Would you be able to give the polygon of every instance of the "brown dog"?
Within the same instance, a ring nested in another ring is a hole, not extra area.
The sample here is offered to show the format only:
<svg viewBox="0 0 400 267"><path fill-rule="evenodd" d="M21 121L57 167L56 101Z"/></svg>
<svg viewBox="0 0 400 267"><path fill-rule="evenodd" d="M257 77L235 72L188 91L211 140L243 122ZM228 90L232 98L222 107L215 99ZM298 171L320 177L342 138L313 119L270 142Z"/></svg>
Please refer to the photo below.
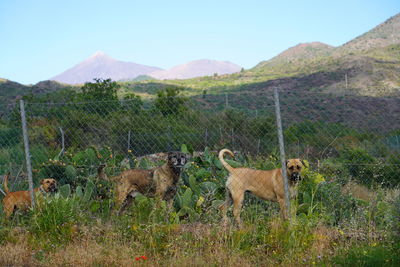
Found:
<svg viewBox="0 0 400 267"><path fill-rule="evenodd" d="M167 162L162 166L149 170L132 169L124 171L119 175L111 178L111 181L116 184L116 200L117 204L120 208L118 214L120 215L132 202L139 193L149 197L158 197L169 202L170 207L177 190L177 186L183 166L187 163L187 158L185 154L180 152L169 152L167 155ZM105 165L100 165L98 169L98 176L104 179L108 179L104 172Z"/></svg>
<svg viewBox="0 0 400 267"><path fill-rule="evenodd" d="M226 225L228 220L226 212L232 200L234 205L233 212L234 216L238 225L241 225L240 213L245 192L248 191L260 198L275 202L279 202L282 218L287 219L287 213L284 198L284 189L283 178L281 169L265 170L258 170L246 168L234 168L225 161L223 157L226 152L234 158L234 154L228 149L224 149L219 152L219 159L225 168L229 171L230 175L226 183L227 193L227 197L225 202L221 208L223 212L223 220ZM300 159L289 159L286 163L290 194L292 197L297 193L296 186L298 181L301 180L300 172L305 165Z"/></svg>
<svg viewBox="0 0 400 267"><path fill-rule="evenodd" d="M8 186L8 179L9 173L4 178L4 187L6 195L3 200L3 208L5 215L6 219L10 217L16 209L25 210L29 209L31 206L31 197L29 191L22 191L10 192ZM55 179L49 178L41 180L39 187L34 189L35 194L38 191L42 193L57 192L57 183Z"/></svg>

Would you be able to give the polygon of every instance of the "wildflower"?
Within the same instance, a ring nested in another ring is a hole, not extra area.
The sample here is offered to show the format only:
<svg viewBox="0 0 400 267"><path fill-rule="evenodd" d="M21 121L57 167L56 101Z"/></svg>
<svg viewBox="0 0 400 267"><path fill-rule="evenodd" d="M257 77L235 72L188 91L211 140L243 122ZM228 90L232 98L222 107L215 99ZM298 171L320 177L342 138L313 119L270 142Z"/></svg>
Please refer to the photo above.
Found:
<svg viewBox="0 0 400 267"><path fill-rule="evenodd" d="M201 206L203 203L205 199L203 198L205 197L200 196L196 204L197 207Z"/></svg>
<svg viewBox="0 0 400 267"><path fill-rule="evenodd" d="M149 259L145 256L142 256L140 257L144 260L145 260Z"/></svg>
<svg viewBox="0 0 400 267"><path fill-rule="evenodd" d="M377 243L375 242L370 245L373 247L377 246Z"/></svg>
<svg viewBox="0 0 400 267"><path fill-rule="evenodd" d="M344 235L344 232L341 230L339 230L339 234L342 235Z"/></svg>
<svg viewBox="0 0 400 267"><path fill-rule="evenodd" d="M132 153L132 150L130 149L128 149L128 153Z"/></svg>
<svg viewBox="0 0 400 267"><path fill-rule="evenodd" d="M138 261L140 260L140 257L136 257L135 260Z"/></svg>

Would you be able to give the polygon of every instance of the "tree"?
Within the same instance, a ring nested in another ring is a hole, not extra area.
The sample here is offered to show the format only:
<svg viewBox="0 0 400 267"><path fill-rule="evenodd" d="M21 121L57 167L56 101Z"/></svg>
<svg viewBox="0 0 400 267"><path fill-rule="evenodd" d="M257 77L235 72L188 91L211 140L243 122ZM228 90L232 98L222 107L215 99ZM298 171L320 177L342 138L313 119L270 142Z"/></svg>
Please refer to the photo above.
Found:
<svg viewBox="0 0 400 267"><path fill-rule="evenodd" d="M120 87L116 82L110 79L106 79L96 78L93 80L96 82L86 82L82 88L81 98L83 102L97 102L95 103L90 103L89 110L94 111L98 113L107 113L115 110L119 108L120 104L118 100L117 91Z"/></svg>
<svg viewBox="0 0 400 267"><path fill-rule="evenodd" d="M171 115L176 115L183 112L187 109L185 105L188 99L185 97L179 96L181 89L177 87L169 86L171 87L166 87L165 89L160 91L157 93L157 97L154 104L156 110L160 111L164 116Z"/></svg>
<svg viewBox="0 0 400 267"><path fill-rule="evenodd" d="M142 107L143 106L143 102L140 96L136 95L132 93L132 94L125 95L122 101L122 103L123 109L129 112L131 112L135 114L138 114Z"/></svg>

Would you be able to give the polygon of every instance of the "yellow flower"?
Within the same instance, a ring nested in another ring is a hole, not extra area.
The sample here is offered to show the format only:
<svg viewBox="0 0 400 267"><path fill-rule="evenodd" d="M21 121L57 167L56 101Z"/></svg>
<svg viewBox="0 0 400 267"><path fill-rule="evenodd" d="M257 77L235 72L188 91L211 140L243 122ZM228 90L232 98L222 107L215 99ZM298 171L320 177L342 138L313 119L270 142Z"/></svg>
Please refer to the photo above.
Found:
<svg viewBox="0 0 400 267"><path fill-rule="evenodd" d="M339 234L342 235L344 235L344 232L341 230L339 230Z"/></svg>
<svg viewBox="0 0 400 267"><path fill-rule="evenodd" d="M205 200L203 196L200 196L196 204L197 207L198 205L198 207L202 205L204 201Z"/></svg>
<svg viewBox="0 0 400 267"><path fill-rule="evenodd" d="M128 153L132 153L132 150L130 149L129 148Z"/></svg>

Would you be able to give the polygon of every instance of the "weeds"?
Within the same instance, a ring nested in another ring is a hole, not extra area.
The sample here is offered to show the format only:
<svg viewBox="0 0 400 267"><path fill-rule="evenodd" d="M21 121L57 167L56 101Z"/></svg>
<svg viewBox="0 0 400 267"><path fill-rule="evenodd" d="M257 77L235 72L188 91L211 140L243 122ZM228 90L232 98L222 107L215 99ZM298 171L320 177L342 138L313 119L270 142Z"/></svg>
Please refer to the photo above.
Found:
<svg viewBox="0 0 400 267"><path fill-rule="evenodd" d="M226 180L226 172L217 162L214 153L206 151L203 156L194 157L185 169L172 210L168 207L166 202L159 199L138 196L132 206L121 216L114 215L112 194L105 187L112 191L112 185L106 184L89 175L87 179L77 185L62 185L54 196L39 198L35 209L25 214L15 215L16 219L0 229L0 265L81 266L129 266L139 264L150 265L203 265L210 266L230 265L234 266L283 265L393 266L398 263L400 232L399 224L400 212L400 190L377 187L372 194L361 190L368 198L359 199L352 190L361 191L357 186L350 186L344 191L341 183L314 171L306 170L296 199L292 201L292 222L283 222L279 217L279 207L275 203L263 201L246 193L243 211L243 227L239 229L234 226L223 227L220 223L219 205L224 199L224 184ZM270 168L278 163L273 156L265 163L259 158L238 157L238 161L231 164ZM151 162L137 163L151 166ZM73 155L69 157L81 160Z"/></svg>

